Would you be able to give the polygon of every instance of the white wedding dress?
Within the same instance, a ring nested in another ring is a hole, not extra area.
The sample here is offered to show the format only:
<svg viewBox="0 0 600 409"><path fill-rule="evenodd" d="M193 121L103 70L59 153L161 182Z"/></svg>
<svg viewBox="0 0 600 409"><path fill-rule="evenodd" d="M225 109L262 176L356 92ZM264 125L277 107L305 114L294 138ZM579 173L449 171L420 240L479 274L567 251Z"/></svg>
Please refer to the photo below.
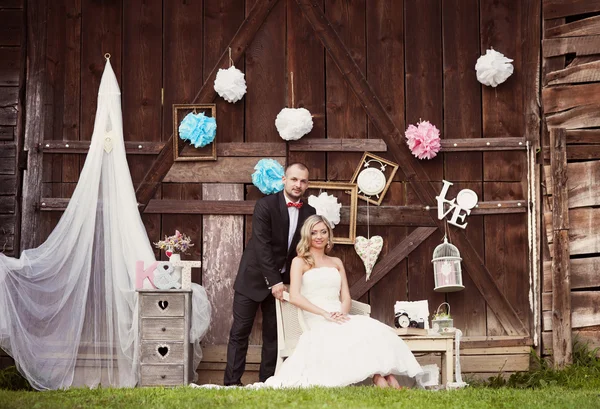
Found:
<svg viewBox="0 0 600 409"><path fill-rule="evenodd" d="M376 320L366 316L350 316L350 320L342 324L328 321L320 316L304 311L304 318L309 329L302 334L294 352L282 365L278 373L265 381L265 386L277 387L342 386L358 383L376 374L385 375L391 374L415 377L423 372L421 367L405 343L396 334L392 328ZM332 267L318 267L305 272L302 279L301 293L312 303L330 312L340 311L341 305L340 299L341 277L339 271Z"/></svg>

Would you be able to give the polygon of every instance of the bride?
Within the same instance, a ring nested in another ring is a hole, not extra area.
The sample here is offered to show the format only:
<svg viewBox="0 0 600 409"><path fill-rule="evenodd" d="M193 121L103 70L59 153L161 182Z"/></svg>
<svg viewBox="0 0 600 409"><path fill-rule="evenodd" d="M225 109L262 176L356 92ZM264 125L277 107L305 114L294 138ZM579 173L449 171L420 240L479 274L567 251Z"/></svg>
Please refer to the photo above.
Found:
<svg viewBox="0 0 600 409"><path fill-rule="evenodd" d="M303 310L305 322L308 328L301 336L293 354L282 365L277 374L266 381L266 386L281 387L306 386L344 386L360 382L372 377L374 384L380 387L400 387L394 375L414 377L422 373L422 369L405 343L398 337L393 329L382 323L369 317L349 315L351 301L345 269L340 259L326 255L332 248L333 234L328 221L323 216L313 215L306 220L301 230L301 239L297 247L298 256L291 263L290 302Z"/></svg>

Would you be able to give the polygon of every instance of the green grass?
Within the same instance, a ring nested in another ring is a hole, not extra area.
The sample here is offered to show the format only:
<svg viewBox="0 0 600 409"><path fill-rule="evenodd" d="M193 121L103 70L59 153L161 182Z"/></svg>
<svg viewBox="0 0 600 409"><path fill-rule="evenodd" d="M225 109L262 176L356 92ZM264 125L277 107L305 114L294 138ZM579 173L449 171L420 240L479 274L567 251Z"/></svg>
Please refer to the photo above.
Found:
<svg viewBox="0 0 600 409"><path fill-rule="evenodd" d="M0 407L7 409L20 408L175 408L277 408L317 408L336 409L365 408L408 408L412 409L431 408L520 408L600 408L599 390L583 389L569 389L561 387L549 387L537 390L528 390L508 388L497 389L489 388L467 388L462 390L433 392L412 390L403 391L385 390L364 386L332 389L319 388L298 390L204 390L185 388L165 389L161 388L141 389L98 389L94 390L74 389L66 391L32 392L0 391Z"/></svg>
<svg viewBox="0 0 600 409"><path fill-rule="evenodd" d="M499 376L490 378L487 382L474 382L467 388L453 391L383 390L369 386L328 389L324 388L273 390L252 390L240 388L221 389L165 388L105 389L77 389L41 392L31 391L28 385L12 367L0 372L0 409L89 408L116 408L120 409L139 408L220 408L253 409L263 408L288 409L318 408L331 409L372 408L448 409L453 408L516 408L520 409L537 408L600 408L600 360L596 357L597 351L590 351L586 345L576 344L574 348L574 365L561 371L554 371L548 362L531 353L534 364L532 371L513 375L507 380Z"/></svg>

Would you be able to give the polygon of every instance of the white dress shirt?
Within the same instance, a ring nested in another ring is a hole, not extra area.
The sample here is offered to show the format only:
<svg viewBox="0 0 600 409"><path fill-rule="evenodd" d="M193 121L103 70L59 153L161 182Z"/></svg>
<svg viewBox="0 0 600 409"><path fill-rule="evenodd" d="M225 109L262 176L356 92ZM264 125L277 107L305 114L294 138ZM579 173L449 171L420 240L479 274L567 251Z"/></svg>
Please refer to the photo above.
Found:
<svg viewBox="0 0 600 409"><path fill-rule="evenodd" d="M299 209L293 206L288 207L289 223L288 243L287 247L289 251L293 238L295 234L298 222L299 214ZM286 201L286 206L288 202L289 203L296 203L288 198L284 192L284 197ZM282 275L286 270L286 266L285 263L281 271ZM274 286L282 282L272 285ZM273 287L268 287L271 288Z"/></svg>

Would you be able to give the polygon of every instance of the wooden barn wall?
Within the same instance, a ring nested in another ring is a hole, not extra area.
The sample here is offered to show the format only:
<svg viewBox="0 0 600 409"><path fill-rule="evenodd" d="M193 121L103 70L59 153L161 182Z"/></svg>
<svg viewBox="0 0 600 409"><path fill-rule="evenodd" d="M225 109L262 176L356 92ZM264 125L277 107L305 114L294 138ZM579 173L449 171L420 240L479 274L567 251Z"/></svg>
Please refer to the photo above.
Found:
<svg viewBox="0 0 600 409"><path fill-rule="evenodd" d="M540 50L539 31L541 0L518 2L510 0L322 0L318 3L398 129L402 130L423 118L439 127L443 139L525 138L534 145L538 142L537 71ZM125 140L160 145L172 135L172 103L191 103L256 0L55 0L46 6L47 40L45 44L44 141L89 141L93 125L97 91L107 51L122 88ZM383 138L305 18L296 0L279 0L235 66L245 72L249 93L236 105L217 98L218 142L282 143L273 122L279 110L291 104L290 72L294 72L294 106L308 108L314 116L314 128L304 140L339 139L374 140ZM265 143L264 152L253 148L251 157L221 155L216 162L175 163L153 198L158 199L210 200L255 200L263 195L251 184L250 175L258 158L269 156L284 162L303 161L310 167L312 180L350 181L363 152L304 152L288 149L275 151ZM143 218L151 241L179 229L191 235L196 245L188 258L203 260L202 270L194 271L193 280L207 286L215 313L206 344L224 345L227 341L231 315L232 284L242 250L251 230L251 216L232 215L144 213ZM442 301L450 302L456 326L469 336L494 336L506 333L465 271L465 291L447 295L433 292L432 253L444 234L436 231L361 298L372 305L373 316L391 325L394 301L427 299L432 313ZM527 215L524 208L515 211L481 213L469 217L466 235L526 327L533 325L529 297L529 276ZM461 188L474 189L482 201L527 201L527 156L525 151L447 152L422 163L437 190L443 178L455 183L448 196L454 197ZM70 197L85 159L84 154L43 153L43 198ZM485 87L477 82L473 65L490 46L514 60L515 73L498 88ZM400 217L392 223L382 222L370 225L370 234L385 237L381 260L420 224ZM389 206L422 206L400 168L382 205ZM334 254L344 260L351 284L364 280L364 268L352 246L337 245ZM157 156L155 151L127 155L134 183L139 184ZM46 238L62 213L44 210L38 243ZM252 344L260 343L259 321L252 336ZM365 222L358 224L357 235L368 235ZM391 160L387 152L373 152ZM366 203L359 200L362 213Z"/></svg>
<svg viewBox="0 0 600 409"><path fill-rule="evenodd" d="M24 93L25 39L25 13L23 0L0 0L0 252L10 256L18 255L20 208L19 204L21 177L19 151L22 144L22 110ZM12 359L0 349L0 369L15 363Z"/></svg>
<svg viewBox="0 0 600 409"><path fill-rule="evenodd" d="M567 223L568 233L569 274L570 288L565 288L570 304L570 310L565 310L565 305L555 305L553 297L558 295L553 285L553 276L558 273L553 262L554 238L553 211L553 200L557 187L554 180L550 161L551 147L549 132L543 133L544 157L544 209L545 223L544 236L542 296L543 352L553 353L553 311L570 313L570 324L574 342L589 343L592 349L600 346L600 296L598 274L600 263L600 234L597 227L600 223L598 184L600 180L600 120L598 114L600 99L600 6L597 2L576 2L561 0L545 0L543 6L543 76L542 103L547 129L559 128L564 130L566 157L566 193L564 206L568 209Z"/></svg>

